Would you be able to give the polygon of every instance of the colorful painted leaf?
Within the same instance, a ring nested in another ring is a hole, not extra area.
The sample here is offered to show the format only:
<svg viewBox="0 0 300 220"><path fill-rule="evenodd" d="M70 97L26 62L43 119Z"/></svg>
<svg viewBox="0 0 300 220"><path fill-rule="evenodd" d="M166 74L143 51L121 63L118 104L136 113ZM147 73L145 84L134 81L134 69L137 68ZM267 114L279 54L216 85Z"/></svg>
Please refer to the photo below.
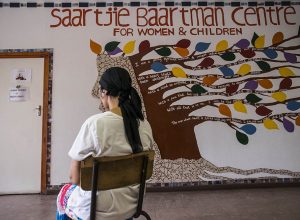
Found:
<svg viewBox="0 0 300 220"><path fill-rule="evenodd" d="M203 59L199 65L197 65L198 67L207 68L213 65L214 63L214 59L211 58L211 57L207 57Z"/></svg>
<svg viewBox="0 0 300 220"><path fill-rule="evenodd" d="M90 40L90 48L92 52L98 55L99 54L102 52L102 46L101 45L97 43L92 40Z"/></svg>
<svg viewBox="0 0 300 220"><path fill-rule="evenodd" d="M174 49L181 57L185 57L189 55L189 50L187 48L175 47Z"/></svg>
<svg viewBox="0 0 300 220"><path fill-rule="evenodd" d="M286 77L294 76L295 74L294 73L290 68L286 67L282 67L278 69L281 76Z"/></svg>
<svg viewBox="0 0 300 220"><path fill-rule="evenodd" d="M242 64L237 72L237 74L243 76L247 74L251 71L251 66L248 64Z"/></svg>
<svg viewBox="0 0 300 220"><path fill-rule="evenodd" d="M247 109L245 105L244 105L242 101L235 101L233 105L234 109L238 112L245 113L247 113Z"/></svg>
<svg viewBox="0 0 300 220"><path fill-rule="evenodd" d="M234 71L230 68L226 66L223 66L218 69L223 73L223 75L226 77L230 77L234 75Z"/></svg>
<svg viewBox="0 0 300 220"><path fill-rule="evenodd" d="M115 55L122 52L122 50L118 47L114 50L107 53L110 55Z"/></svg>
<svg viewBox="0 0 300 220"><path fill-rule="evenodd" d="M279 89L283 90L290 89L292 85L292 80L289 78L285 78L280 82Z"/></svg>
<svg viewBox="0 0 300 220"><path fill-rule="evenodd" d="M241 132L237 131L236 132L236 137L239 142L244 145L247 145L249 141L249 139L247 135Z"/></svg>
<svg viewBox="0 0 300 220"><path fill-rule="evenodd" d="M158 55L163 56L167 56L171 55L171 50L167 47L162 47L162 48L155 50Z"/></svg>
<svg viewBox="0 0 300 220"><path fill-rule="evenodd" d="M218 77L214 76L207 76L203 78L203 84L207 85L208 86L212 85L214 82L218 80Z"/></svg>
<svg viewBox="0 0 300 220"><path fill-rule="evenodd" d="M272 39L272 44L277 44L281 43L284 39L284 34L282 32L278 32L276 33L275 33Z"/></svg>
<svg viewBox="0 0 300 220"><path fill-rule="evenodd" d="M225 53L219 56L224 60L227 61L231 61L235 60L236 57L234 53L230 52L226 52L228 53Z"/></svg>
<svg viewBox="0 0 300 220"><path fill-rule="evenodd" d="M261 116L266 116L272 113L272 112L273 111L268 108L264 106L260 106L256 109L256 113Z"/></svg>
<svg viewBox="0 0 300 220"><path fill-rule="evenodd" d="M280 91L278 92L276 92L272 94L272 99L273 97L276 101L280 102L284 102L285 101L287 97L285 93Z"/></svg>
<svg viewBox="0 0 300 220"><path fill-rule="evenodd" d="M254 80L251 80L249 81L245 84L244 89L254 90L257 89L258 85L258 82Z"/></svg>
<svg viewBox="0 0 300 220"><path fill-rule="evenodd" d="M105 51L108 52L112 52L117 49L117 48L120 43L121 42L114 41L112 41L108 43L105 45Z"/></svg>
<svg viewBox="0 0 300 220"><path fill-rule="evenodd" d="M193 85L191 88L192 93L200 94L205 93L208 91L201 86L199 85Z"/></svg>
<svg viewBox="0 0 300 220"><path fill-rule="evenodd" d="M254 32L253 36L251 40L252 45L255 46L255 42L256 40L259 36Z"/></svg>
<svg viewBox="0 0 300 220"><path fill-rule="evenodd" d="M285 52L284 51L284 56L287 62L292 63L297 63L297 56L294 54L289 53Z"/></svg>
<svg viewBox="0 0 300 220"><path fill-rule="evenodd" d="M246 99L250 104L254 104L262 100L261 98L256 95L252 93L250 95L249 93L246 97Z"/></svg>
<svg viewBox="0 0 300 220"><path fill-rule="evenodd" d="M255 63L259 66L261 70L267 72L265 71L270 71L271 67L270 66L267 62L263 61L256 61Z"/></svg>
<svg viewBox="0 0 300 220"><path fill-rule="evenodd" d="M263 52L268 58L272 59L276 59L278 56L278 54L275 50L267 48L267 50L266 48Z"/></svg>
<svg viewBox="0 0 300 220"><path fill-rule="evenodd" d="M270 130L275 129L279 129L278 126L274 121L274 120L267 118L263 120L264 127Z"/></svg>
<svg viewBox="0 0 300 220"><path fill-rule="evenodd" d="M287 104L287 108L292 111L296 111L296 110L300 109L300 103L296 101L289 101Z"/></svg>
<svg viewBox="0 0 300 220"><path fill-rule="evenodd" d="M259 36L255 41L255 45L253 45L257 48L263 48L265 45L265 36L263 35L261 36Z"/></svg>
<svg viewBox="0 0 300 220"><path fill-rule="evenodd" d="M218 42L216 46L216 52L219 52L224 51L228 49L228 41L227 40L223 40L219 42Z"/></svg>
<svg viewBox="0 0 300 220"><path fill-rule="evenodd" d="M173 67L172 69L172 73L175 77L180 78L187 78L187 75L183 69L179 67Z"/></svg>
<svg viewBox="0 0 300 220"><path fill-rule="evenodd" d="M226 93L229 94L235 93L238 89L239 88L239 84L233 84L232 86L232 84L226 87Z"/></svg>
<svg viewBox="0 0 300 220"><path fill-rule="evenodd" d="M159 62L153 62L151 66L151 69L155 71L156 72L160 72L166 69L167 69L167 67L161 63Z"/></svg>
<svg viewBox="0 0 300 220"><path fill-rule="evenodd" d="M245 133L249 135L254 135L252 134L256 133L256 127L254 125L250 124L245 124L247 125L242 125L244 126L240 127L241 130L245 132Z"/></svg>
<svg viewBox="0 0 300 220"><path fill-rule="evenodd" d="M203 52L207 50L209 47L211 43L200 42L198 43L197 43L195 47L195 51L199 52Z"/></svg>
<svg viewBox="0 0 300 220"><path fill-rule="evenodd" d="M300 116L297 116L296 120L295 118L295 124L298 126L300 126Z"/></svg>
<svg viewBox="0 0 300 220"><path fill-rule="evenodd" d="M248 58L252 58L256 55L255 51L254 51L251 49L242 49L240 53L243 57Z"/></svg>
<svg viewBox="0 0 300 220"><path fill-rule="evenodd" d="M260 86L266 89L271 89L273 87L273 83L268 79L261 79L263 80L259 80L258 82Z"/></svg>
<svg viewBox="0 0 300 220"><path fill-rule="evenodd" d="M130 41L124 45L123 49L123 53L127 55L128 54L132 53L134 51L135 45L135 41Z"/></svg>
<svg viewBox="0 0 300 220"><path fill-rule="evenodd" d="M239 48L244 49L249 47L250 43L247 39L242 39L238 41L235 45L235 46Z"/></svg>
<svg viewBox="0 0 300 220"><path fill-rule="evenodd" d="M283 125L286 131L290 132L294 132L294 124L292 122L285 118L283 118Z"/></svg>
<svg viewBox="0 0 300 220"><path fill-rule="evenodd" d="M225 116L230 117L232 116L231 110L230 109L227 105L223 104L221 104L218 108L220 113Z"/></svg>
<svg viewBox="0 0 300 220"><path fill-rule="evenodd" d="M191 41L187 39L183 39L179 41L178 41L176 45L174 46L177 47L184 48L188 48L190 46L191 42Z"/></svg>
<svg viewBox="0 0 300 220"><path fill-rule="evenodd" d="M150 42L147 40L145 40L141 42L139 46L139 53L143 53L149 50L150 48Z"/></svg>

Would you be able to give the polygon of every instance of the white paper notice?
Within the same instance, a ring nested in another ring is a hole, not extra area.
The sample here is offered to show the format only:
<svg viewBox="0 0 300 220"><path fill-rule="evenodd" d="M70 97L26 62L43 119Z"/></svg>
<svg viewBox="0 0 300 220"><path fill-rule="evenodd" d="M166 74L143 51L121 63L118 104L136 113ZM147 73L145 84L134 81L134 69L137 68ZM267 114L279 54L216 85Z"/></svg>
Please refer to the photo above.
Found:
<svg viewBox="0 0 300 220"><path fill-rule="evenodd" d="M25 87L20 87L18 88L13 88L9 89L9 101L16 102L27 101L29 98L29 88Z"/></svg>
<svg viewBox="0 0 300 220"><path fill-rule="evenodd" d="M31 82L32 75L32 71L31 69L19 68L17 69L13 69L11 72L11 82Z"/></svg>

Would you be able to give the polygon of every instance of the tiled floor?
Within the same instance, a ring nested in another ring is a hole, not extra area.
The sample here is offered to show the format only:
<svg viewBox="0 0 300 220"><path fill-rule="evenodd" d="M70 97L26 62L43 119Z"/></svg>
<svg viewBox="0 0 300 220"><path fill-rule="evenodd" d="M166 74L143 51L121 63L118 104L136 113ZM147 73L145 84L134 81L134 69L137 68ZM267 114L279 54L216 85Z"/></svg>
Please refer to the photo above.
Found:
<svg viewBox="0 0 300 220"><path fill-rule="evenodd" d="M293 220L300 219L300 187L292 188L272 188L250 189L226 190L213 190L201 191L153 193L147 193L144 202L144 208L151 216L153 220L221 220L243 220L247 219L252 220L275 220L279 219L286 220ZM0 220L55 220L55 202L56 196L52 195L23 195L11 196L0 196ZM141 216L139 219L142 220Z"/></svg>

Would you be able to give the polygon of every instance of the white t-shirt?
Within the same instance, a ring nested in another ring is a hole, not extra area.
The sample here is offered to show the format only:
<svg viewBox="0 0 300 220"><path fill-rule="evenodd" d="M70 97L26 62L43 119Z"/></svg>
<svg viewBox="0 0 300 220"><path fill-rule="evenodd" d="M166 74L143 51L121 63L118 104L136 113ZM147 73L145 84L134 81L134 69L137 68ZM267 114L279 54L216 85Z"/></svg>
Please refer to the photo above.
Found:
<svg viewBox="0 0 300 220"><path fill-rule="evenodd" d="M74 160L81 161L91 155L94 157L109 156L119 156L131 154L132 150L126 139L125 130L122 116L109 111L89 117L83 124L68 154ZM96 216L99 216L99 219L112 220L118 220L132 217L136 210L139 185L136 185L122 188L98 192L97 199ZM89 212L85 213L81 211L85 209L87 210L89 206L90 192L86 192L80 188L71 194L68 205L75 207L81 207L79 211L78 208L73 212L83 219L88 219ZM144 151L150 149L153 144L153 140L152 131L148 121L144 120L145 121L140 121L139 132Z"/></svg>

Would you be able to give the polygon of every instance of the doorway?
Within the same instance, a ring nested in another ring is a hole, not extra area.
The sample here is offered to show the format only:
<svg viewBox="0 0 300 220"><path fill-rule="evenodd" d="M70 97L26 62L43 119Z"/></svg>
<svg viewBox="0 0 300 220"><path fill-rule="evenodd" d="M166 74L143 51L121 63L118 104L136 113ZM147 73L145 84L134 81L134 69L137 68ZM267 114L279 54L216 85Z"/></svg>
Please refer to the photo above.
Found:
<svg viewBox="0 0 300 220"><path fill-rule="evenodd" d="M0 194L46 193L49 176L49 167L47 158L49 158L48 151L50 146L49 129L49 105L51 98L49 95L49 84L50 58L52 53L48 51L24 51L20 52L11 51L7 52L0 52L0 129L0 171L1 175L0 188ZM25 72L28 79L23 81L13 79L18 71ZM15 97L13 92L18 90L23 92L24 98Z"/></svg>

